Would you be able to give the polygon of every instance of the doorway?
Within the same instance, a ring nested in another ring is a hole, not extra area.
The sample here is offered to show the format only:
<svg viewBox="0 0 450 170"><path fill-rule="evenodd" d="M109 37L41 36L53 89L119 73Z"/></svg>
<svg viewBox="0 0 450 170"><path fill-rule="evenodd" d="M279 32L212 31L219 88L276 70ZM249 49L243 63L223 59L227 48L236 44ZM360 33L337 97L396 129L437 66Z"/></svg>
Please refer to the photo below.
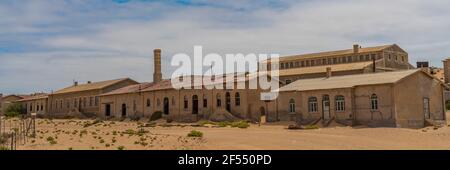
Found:
<svg viewBox="0 0 450 170"><path fill-rule="evenodd" d="M126 104L122 104L122 117L126 117L127 115L127 108Z"/></svg>
<svg viewBox="0 0 450 170"><path fill-rule="evenodd" d="M429 100L428 98L424 98L423 101L423 105L424 115L425 119L430 119L431 117L430 113Z"/></svg>
<svg viewBox="0 0 450 170"><path fill-rule="evenodd" d="M169 115L169 108L170 110L169 105L169 98L165 97L167 98L164 98L164 107L163 111L165 115Z"/></svg>
<svg viewBox="0 0 450 170"><path fill-rule="evenodd" d="M192 105L193 103L192 110L192 114L197 114L199 113L199 109L198 104L199 104L198 100L198 96L196 95L195 94L192 98Z"/></svg>
<svg viewBox="0 0 450 170"><path fill-rule="evenodd" d="M323 117L324 120L329 120L331 118L330 113L330 100L329 95L324 95L322 101Z"/></svg>
<svg viewBox="0 0 450 170"><path fill-rule="evenodd" d="M227 92L226 95L226 110L229 112L231 112L231 96L229 92Z"/></svg>
<svg viewBox="0 0 450 170"><path fill-rule="evenodd" d="M110 104L106 104L105 107L105 115L106 117L110 117L111 115L111 105Z"/></svg>

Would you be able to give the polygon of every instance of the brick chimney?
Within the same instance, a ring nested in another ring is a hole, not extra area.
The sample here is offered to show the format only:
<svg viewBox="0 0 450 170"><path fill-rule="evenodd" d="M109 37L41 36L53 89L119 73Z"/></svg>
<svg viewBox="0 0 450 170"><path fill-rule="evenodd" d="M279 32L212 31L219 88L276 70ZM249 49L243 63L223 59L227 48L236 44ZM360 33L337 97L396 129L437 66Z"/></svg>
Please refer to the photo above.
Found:
<svg viewBox="0 0 450 170"><path fill-rule="evenodd" d="M450 58L446 58L448 59L443 60L443 65L444 67L443 66L444 72L444 80L446 84L450 83Z"/></svg>
<svg viewBox="0 0 450 170"><path fill-rule="evenodd" d="M162 80L161 65L161 49L155 49L154 52L154 67L153 82L156 83L161 81Z"/></svg>
<svg viewBox="0 0 450 170"><path fill-rule="evenodd" d="M359 53L359 49L361 48L358 44L354 44L353 47L353 52L355 53Z"/></svg>
<svg viewBox="0 0 450 170"><path fill-rule="evenodd" d="M327 67L326 70L326 77L328 78L332 77L332 71L331 67Z"/></svg>

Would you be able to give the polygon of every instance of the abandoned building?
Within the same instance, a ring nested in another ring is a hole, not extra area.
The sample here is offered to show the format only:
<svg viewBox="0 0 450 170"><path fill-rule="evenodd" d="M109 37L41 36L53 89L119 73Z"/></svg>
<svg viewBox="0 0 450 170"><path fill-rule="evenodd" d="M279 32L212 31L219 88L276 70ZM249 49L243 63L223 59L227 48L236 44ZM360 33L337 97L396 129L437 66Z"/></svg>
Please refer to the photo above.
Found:
<svg viewBox="0 0 450 170"><path fill-rule="evenodd" d="M161 49L154 50L154 70L152 82L139 83L128 78L81 84L75 82L72 86L47 94L24 99L16 99L27 109L27 113L34 112L41 114L56 114L89 113L102 117L149 117L156 112L163 112L163 117L184 122L191 122L209 118L215 114L227 113L237 118L251 120L260 120L261 116L267 117L267 121L294 121L306 124L319 121L326 125L333 121L349 125L363 124L371 126L408 127L422 127L426 124L440 123L445 120L444 93L445 84L421 69L415 69L409 62L408 53L397 44L363 48L355 44L352 49L284 57L280 57L279 74L277 81L281 87L278 91L280 96L275 100L267 101L261 100L261 88L253 89L211 89L202 87L198 89L184 89L178 90L173 87L170 79L163 79L161 68ZM225 84L224 75L207 77L213 79L216 83ZM246 72L244 81L247 87L252 77ZM271 61L264 61L269 65Z"/></svg>

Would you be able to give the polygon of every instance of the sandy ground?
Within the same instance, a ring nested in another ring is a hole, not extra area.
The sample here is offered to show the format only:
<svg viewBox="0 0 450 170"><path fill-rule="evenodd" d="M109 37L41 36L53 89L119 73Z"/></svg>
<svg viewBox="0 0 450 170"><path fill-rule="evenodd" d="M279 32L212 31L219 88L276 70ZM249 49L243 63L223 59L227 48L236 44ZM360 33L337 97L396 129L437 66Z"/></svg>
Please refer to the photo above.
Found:
<svg viewBox="0 0 450 170"><path fill-rule="evenodd" d="M237 150L322 150L330 149L337 150L362 150L373 149L377 150L406 149L410 150L433 149L445 150L450 149L450 127L435 129L431 127L422 129L415 129L347 127L324 128L313 130L290 130L286 129L288 122L264 125L260 127L255 125L245 129L226 127L196 127L191 124L181 124L173 123L171 127L162 127L166 123L160 122L156 127L144 127L142 133L138 133L144 123L130 122L114 122L106 121L85 127L85 124L95 122L91 120L53 120L39 119L37 123L38 134L35 139L29 139L26 145L19 145L18 150L116 150L121 146L126 150L196 150L200 149L213 150L220 150L224 149ZM205 135L201 138L186 137L191 130L199 130ZM56 143L51 144L50 136Z"/></svg>

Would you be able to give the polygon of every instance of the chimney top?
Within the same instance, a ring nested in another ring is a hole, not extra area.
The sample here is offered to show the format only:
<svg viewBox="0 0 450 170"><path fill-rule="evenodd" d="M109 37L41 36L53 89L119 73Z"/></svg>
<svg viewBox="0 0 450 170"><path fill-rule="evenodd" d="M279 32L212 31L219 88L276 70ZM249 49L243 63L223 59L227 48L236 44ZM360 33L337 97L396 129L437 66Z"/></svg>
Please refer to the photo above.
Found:
<svg viewBox="0 0 450 170"><path fill-rule="evenodd" d="M154 49L155 54L157 51L157 53L161 53L161 49Z"/></svg>
<svg viewBox="0 0 450 170"><path fill-rule="evenodd" d="M354 44L353 47L354 53L358 53L360 48L361 48L361 46L357 44Z"/></svg>
<svg viewBox="0 0 450 170"><path fill-rule="evenodd" d="M78 82L76 81L74 81L74 86L78 86Z"/></svg>

